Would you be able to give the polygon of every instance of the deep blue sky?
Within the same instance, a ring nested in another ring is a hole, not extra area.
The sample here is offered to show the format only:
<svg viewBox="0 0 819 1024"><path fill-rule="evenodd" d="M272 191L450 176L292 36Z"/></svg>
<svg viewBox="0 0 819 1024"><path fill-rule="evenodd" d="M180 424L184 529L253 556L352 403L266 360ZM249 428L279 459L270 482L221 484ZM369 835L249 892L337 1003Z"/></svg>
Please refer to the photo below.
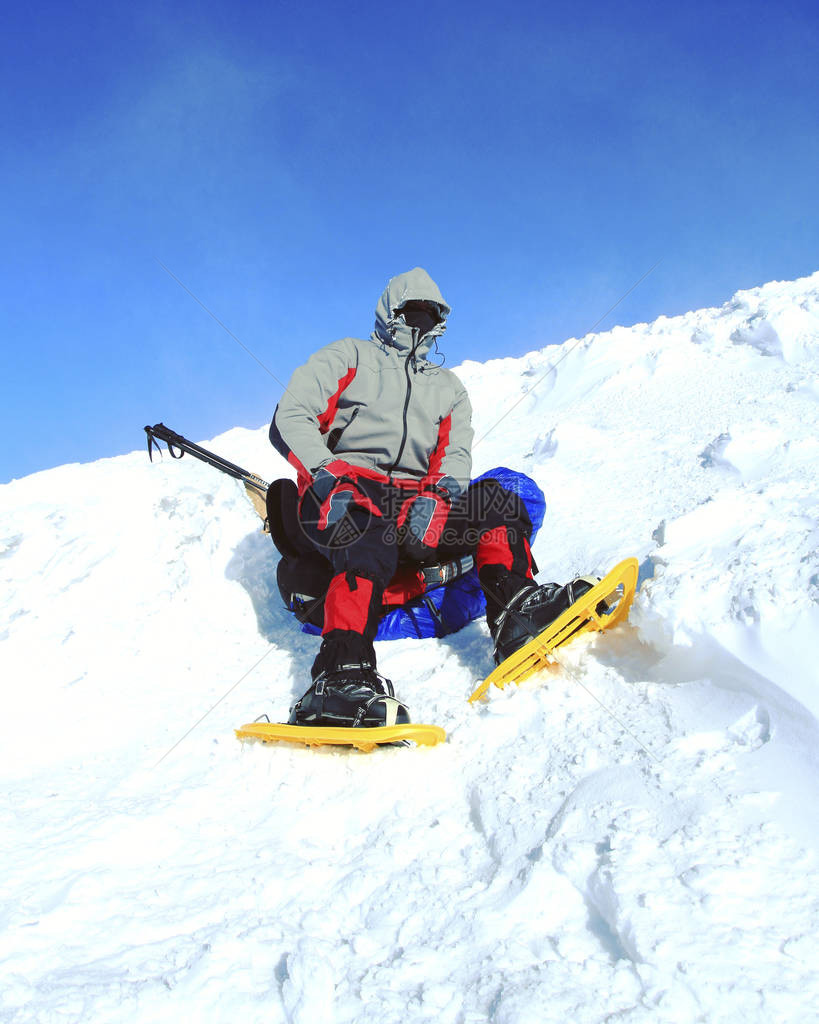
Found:
<svg viewBox="0 0 819 1024"><path fill-rule="evenodd" d="M819 270L819 7L812 3L588 3L572 7L550 2L389 4L384 2L146 3L138 5L81 3L6 7L0 82L0 219L4 252L0 305L3 354L0 481L66 462L91 460L141 447L143 424L161 420L195 440L268 420L282 389L158 264L163 262L282 382L313 349L339 336L370 333L376 300L389 276L420 264L428 269L454 309L445 343L448 363L522 353L583 333L660 258L662 262L599 328L722 303L736 290Z"/></svg>

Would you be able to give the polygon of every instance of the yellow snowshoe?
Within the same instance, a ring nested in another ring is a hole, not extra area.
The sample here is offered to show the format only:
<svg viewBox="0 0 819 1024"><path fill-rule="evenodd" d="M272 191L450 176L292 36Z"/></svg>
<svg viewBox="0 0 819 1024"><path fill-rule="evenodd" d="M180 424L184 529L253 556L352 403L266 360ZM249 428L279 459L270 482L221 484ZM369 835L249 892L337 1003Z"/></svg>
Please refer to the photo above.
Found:
<svg viewBox="0 0 819 1024"><path fill-rule="evenodd" d="M635 595L638 573L638 560L632 557L620 563L572 604L542 631L501 662L469 697L469 702L473 702L484 696L491 684L503 689L509 682L520 683L536 672L556 663L550 655L554 650L586 632L607 630L625 620Z"/></svg>

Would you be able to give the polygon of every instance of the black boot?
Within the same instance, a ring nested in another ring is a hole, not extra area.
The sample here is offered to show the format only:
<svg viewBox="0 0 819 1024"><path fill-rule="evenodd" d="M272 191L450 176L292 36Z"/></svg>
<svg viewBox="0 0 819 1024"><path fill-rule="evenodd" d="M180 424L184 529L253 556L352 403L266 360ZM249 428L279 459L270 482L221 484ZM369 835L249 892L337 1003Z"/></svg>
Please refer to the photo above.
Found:
<svg viewBox="0 0 819 1024"><path fill-rule="evenodd" d="M375 727L410 723L407 707L395 697L392 682L376 672L372 644L363 637L344 631L336 631L325 638L312 670L313 685L291 709L289 725L353 727Z"/></svg>
<svg viewBox="0 0 819 1024"><path fill-rule="evenodd" d="M576 601L591 589L600 579L592 576L577 578L562 586L556 583L538 585L533 581L509 575L495 580L490 588L486 588L487 596L487 618L494 643L492 656L498 665L530 640L542 632Z"/></svg>

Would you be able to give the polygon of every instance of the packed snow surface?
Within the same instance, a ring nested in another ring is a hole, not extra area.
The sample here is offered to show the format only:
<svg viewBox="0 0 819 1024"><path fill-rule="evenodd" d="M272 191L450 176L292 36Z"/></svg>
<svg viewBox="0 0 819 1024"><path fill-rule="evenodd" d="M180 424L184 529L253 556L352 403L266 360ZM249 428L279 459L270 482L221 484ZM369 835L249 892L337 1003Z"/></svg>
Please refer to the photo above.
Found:
<svg viewBox="0 0 819 1024"><path fill-rule="evenodd" d="M806 1021L819 1017L819 723L819 275L738 293L727 305L577 339L527 356L459 367L475 404L475 472L503 463L531 474L547 494L548 512L534 550L542 581L606 570L630 554L641 561L640 588L628 625L563 649L560 667L470 707L465 699L491 667L486 626L478 621L451 638L379 644L379 663L418 720L443 725L449 742L433 749L389 748L367 754L237 742L233 728L264 713L280 721L305 687L317 645L282 608L275 585L276 553L239 484L191 458L150 464L143 453L36 474L0 488L2 825L0 1018L3 1022L138 1021L517 1024L525 1022ZM260 430L233 430L206 445L268 479L287 472Z"/></svg>

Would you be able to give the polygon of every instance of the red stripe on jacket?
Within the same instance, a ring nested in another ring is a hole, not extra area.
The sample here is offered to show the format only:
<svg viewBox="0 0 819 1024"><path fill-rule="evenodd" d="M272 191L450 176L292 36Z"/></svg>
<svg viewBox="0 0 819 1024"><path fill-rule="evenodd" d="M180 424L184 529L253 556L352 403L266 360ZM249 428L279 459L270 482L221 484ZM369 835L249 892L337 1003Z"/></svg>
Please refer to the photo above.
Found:
<svg viewBox="0 0 819 1024"><path fill-rule="evenodd" d="M319 429L321 434L327 433L331 427L336 415L340 398L343 393L353 380L356 374L356 367L351 367L343 377L339 378L336 392L330 398L324 412L318 416Z"/></svg>
<svg viewBox="0 0 819 1024"><path fill-rule="evenodd" d="M434 483L441 475L441 468L445 454L449 445L452 421L452 415L451 413L442 419L439 425L438 438L436 444L429 461L429 467L427 475L427 479Z"/></svg>

